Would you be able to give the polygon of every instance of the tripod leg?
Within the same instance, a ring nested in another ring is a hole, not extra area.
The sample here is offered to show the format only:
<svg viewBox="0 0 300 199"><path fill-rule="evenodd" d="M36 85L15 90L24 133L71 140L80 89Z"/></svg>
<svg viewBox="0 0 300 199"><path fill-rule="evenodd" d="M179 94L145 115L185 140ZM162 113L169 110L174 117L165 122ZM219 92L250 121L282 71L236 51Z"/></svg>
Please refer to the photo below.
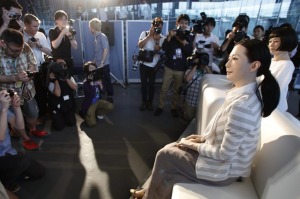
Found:
<svg viewBox="0 0 300 199"><path fill-rule="evenodd" d="M116 77L110 72L110 74L120 85L124 88L126 88L126 86Z"/></svg>

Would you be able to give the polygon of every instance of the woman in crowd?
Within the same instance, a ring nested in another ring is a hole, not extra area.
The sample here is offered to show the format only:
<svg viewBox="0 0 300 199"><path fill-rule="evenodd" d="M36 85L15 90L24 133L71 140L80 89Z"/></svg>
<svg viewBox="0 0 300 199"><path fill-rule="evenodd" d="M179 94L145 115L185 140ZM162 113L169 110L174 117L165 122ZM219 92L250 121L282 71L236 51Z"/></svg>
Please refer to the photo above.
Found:
<svg viewBox="0 0 300 199"><path fill-rule="evenodd" d="M130 190L134 198L154 199L158 198L163 199L171 198L172 188L174 184L179 182L202 183L213 185L226 185L230 184L240 177L246 177L250 175L252 162L255 154L260 133L261 117L268 117L276 107L279 100L279 86L269 69L271 58L270 52L264 42L257 40L243 40L236 45L230 54L228 62L226 63L227 79L231 81L235 87L228 91L223 105L218 111L212 119L205 130L201 135L192 135L182 139L177 143L172 143L167 145L157 153L152 174L149 179L148 186L138 190ZM259 86L255 77L262 75L266 76Z"/></svg>
<svg viewBox="0 0 300 199"><path fill-rule="evenodd" d="M100 117L104 114L106 114L112 111L114 107L113 104L107 101L102 99L101 92L103 89L102 81L101 80L103 77L102 71L101 73L102 68L100 68L96 69L97 65L93 62L88 62L84 64L83 68L85 76L85 79L83 85L84 93L84 97L85 95L82 105L81 110L79 113L85 120L88 126L95 126L96 124L96 116Z"/></svg>
<svg viewBox="0 0 300 199"><path fill-rule="evenodd" d="M270 51L274 56L271 63L270 69L272 74L277 80L280 87L280 99L277 109L283 112L287 111L288 107L287 99L288 95L289 84L291 81L293 73L295 68L293 63L290 59L289 52L295 49L298 43L297 35L293 28L289 27L280 27L274 29L269 36L269 42L268 46ZM258 79L261 81L261 78Z"/></svg>

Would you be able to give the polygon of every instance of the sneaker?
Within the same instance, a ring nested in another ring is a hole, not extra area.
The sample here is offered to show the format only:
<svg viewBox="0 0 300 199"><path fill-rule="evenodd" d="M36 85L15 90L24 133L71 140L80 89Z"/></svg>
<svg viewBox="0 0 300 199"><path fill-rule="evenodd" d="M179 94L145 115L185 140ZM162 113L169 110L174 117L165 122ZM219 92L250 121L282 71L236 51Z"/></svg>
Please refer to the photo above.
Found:
<svg viewBox="0 0 300 199"><path fill-rule="evenodd" d="M14 193L20 190L20 186L16 184L12 183L6 186L5 187L5 188Z"/></svg>
<svg viewBox="0 0 300 199"><path fill-rule="evenodd" d="M32 140L30 138L29 140L25 140L23 143L23 147L27 150L30 151L34 151L39 149L39 145Z"/></svg>
<svg viewBox="0 0 300 199"><path fill-rule="evenodd" d="M154 116L158 116L162 114L163 110L161 108L157 108L154 113Z"/></svg>
<svg viewBox="0 0 300 199"><path fill-rule="evenodd" d="M104 119L104 116L100 115L97 115L97 118L100 120Z"/></svg>
<svg viewBox="0 0 300 199"><path fill-rule="evenodd" d="M35 131L31 131L30 134L35 136L38 137L44 137L48 136L48 133L45 131L37 130L33 130Z"/></svg>
<svg viewBox="0 0 300 199"><path fill-rule="evenodd" d="M140 107L140 111L145 111L147 107L146 103L144 101Z"/></svg>
<svg viewBox="0 0 300 199"><path fill-rule="evenodd" d="M179 116L179 115L176 109L171 109L171 113L174 118L180 117Z"/></svg>
<svg viewBox="0 0 300 199"><path fill-rule="evenodd" d="M148 112L149 111L153 111L153 107L152 103L148 102L147 105Z"/></svg>

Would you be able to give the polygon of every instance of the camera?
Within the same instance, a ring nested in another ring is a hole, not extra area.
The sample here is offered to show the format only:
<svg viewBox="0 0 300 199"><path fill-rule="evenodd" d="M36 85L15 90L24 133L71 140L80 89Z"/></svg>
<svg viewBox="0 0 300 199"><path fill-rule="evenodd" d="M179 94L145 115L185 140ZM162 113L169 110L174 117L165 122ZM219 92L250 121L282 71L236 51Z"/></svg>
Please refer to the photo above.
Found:
<svg viewBox="0 0 300 199"><path fill-rule="evenodd" d="M31 36L30 41L35 42L37 41L37 39L33 37L32 38Z"/></svg>
<svg viewBox="0 0 300 199"><path fill-rule="evenodd" d="M197 49L211 48L211 44L205 44L206 41L200 40L197 45Z"/></svg>
<svg viewBox="0 0 300 199"><path fill-rule="evenodd" d="M12 97L16 94L15 93L14 89L11 88L7 90L8 93L10 97Z"/></svg>
<svg viewBox="0 0 300 199"><path fill-rule="evenodd" d="M180 27L175 30L176 32L177 37L181 40L186 40L188 43L190 40L190 31L188 30L182 30L182 28Z"/></svg>
<svg viewBox="0 0 300 199"><path fill-rule="evenodd" d="M156 72L160 69L161 69L165 62L166 62L167 58L167 57L164 52L161 52L160 54L160 58L156 65L155 64L154 71Z"/></svg>
<svg viewBox="0 0 300 199"><path fill-rule="evenodd" d="M90 81L95 81L103 79L103 68L98 68L94 70L89 72L87 76L87 80Z"/></svg>
<svg viewBox="0 0 300 199"><path fill-rule="evenodd" d="M235 27L238 29L236 33L235 34L234 40L235 42L239 42L244 39L249 38L246 33L246 32L243 31L243 28L247 28L248 26L249 21L249 17L244 13L241 13L236 19L233 25Z"/></svg>
<svg viewBox="0 0 300 199"><path fill-rule="evenodd" d="M196 52L191 55L191 56L187 58L187 62L188 66L196 66L197 64L197 69L201 69L203 66L207 66L209 63L209 56L208 54L204 52L200 52L196 51Z"/></svg>
<svg viewBox="0 0 300 199"><path fill-rule="evenodd" d="M76 35L76 31L74 30L73 25L75 22L75 20L73 19L69 19L68 24L69 31L74 37Z"/></svg>
<svg viewBox="0 0 300 199"><path fill-rule="evenodd" d="M9 13L8 17L13 20L20 20L22 15L18 13L13 12L9 12Z"/></svg>
<svg viewBox="0 0 300 199"><path fill-rule="evenodd" d="M139 56L136 54L135 53L132 57L133 63L132 70L135 71L137 70L139 63Z"/></svg>
<svg viewBox="0 0 300 199"><path fill-rule="evenodd" d="M206 13L205 12L201 12L200 15L201 16L201 20L192 20L193 25L194 23L193 28L193 33L195 33L202 34L205 30L205 25L207 17Z"/></svg>
<svg viewBox="0 0 300 199"><path fill-rule="evenodd" d="M155 27L154 30L155 34L160 34L161 32L161 28L159 28L160 23L156 22L152 25Z"/></svg>
<svg viewBox="0 0 300 199"><path fill-rule="evenodd" d="M26 71L28 78L33 78L35 76L36 72L33 72L29 70Z"/></svg>
<svg viewBox="0 0 300 199"><path fill-rule="evenodd" d="M65 79L69 78L68 68L64 68L64 67L62 63L51 62L49 66L49 70L54 74L55 78L56 79L67 80Z"/></svg>

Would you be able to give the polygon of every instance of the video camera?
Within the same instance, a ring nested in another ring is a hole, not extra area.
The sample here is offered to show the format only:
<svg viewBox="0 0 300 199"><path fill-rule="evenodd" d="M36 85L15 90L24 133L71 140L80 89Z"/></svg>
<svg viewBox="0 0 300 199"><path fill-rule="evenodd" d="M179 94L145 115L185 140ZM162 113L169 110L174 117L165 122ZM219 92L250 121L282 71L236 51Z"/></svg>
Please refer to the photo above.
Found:
<svg viewBox="0 0 300 199"><path fill-rule="evenodd" d="M197 65L197 69L201 69L203 66L207 66L209 63L209 56L208 54L204 52L200 52L196 51L196 52L191 55L191 56L187 58L187 64L188 66L192 66L192 67L196 65Z"/></svg>
<svg viewBox="0 0 300 199"><path fill-rule="evenodd" d="M87 76L87 80L90 81L95 81L103 79L103 68L97 68L97 69L90 71Z"/></svg>
<svg viewBox="0 0 300 199"><path fill-rule="evenodd" d="M205 27L204 27L206 22L207 16L205 12L201 12L200 14L201 18L201 20L192 20L193 25L194 23L193 28L193 33L197 33L200 34L204 32L205 31Z"/></svg>
<svg viewBox="0 0 300 199"><path fill-rule="evenodd" d="M69 32L74 36L76 35L76 31L74 30L73 25L75 22L75 20L73 19L69 19L68 24L67 28L68 27L69 28Z"/></svg>
<svg viewBox="0 0 300 199"><path fill-rule="evenodd" d="M249 21L249 17L244 13L241 13L236 19L233 25L235 27L238 29L235 33L234 41L237 42L238 42L246 38L250 38L248 37L246 32L241 29L249 27L248 26Z"/></svg>

